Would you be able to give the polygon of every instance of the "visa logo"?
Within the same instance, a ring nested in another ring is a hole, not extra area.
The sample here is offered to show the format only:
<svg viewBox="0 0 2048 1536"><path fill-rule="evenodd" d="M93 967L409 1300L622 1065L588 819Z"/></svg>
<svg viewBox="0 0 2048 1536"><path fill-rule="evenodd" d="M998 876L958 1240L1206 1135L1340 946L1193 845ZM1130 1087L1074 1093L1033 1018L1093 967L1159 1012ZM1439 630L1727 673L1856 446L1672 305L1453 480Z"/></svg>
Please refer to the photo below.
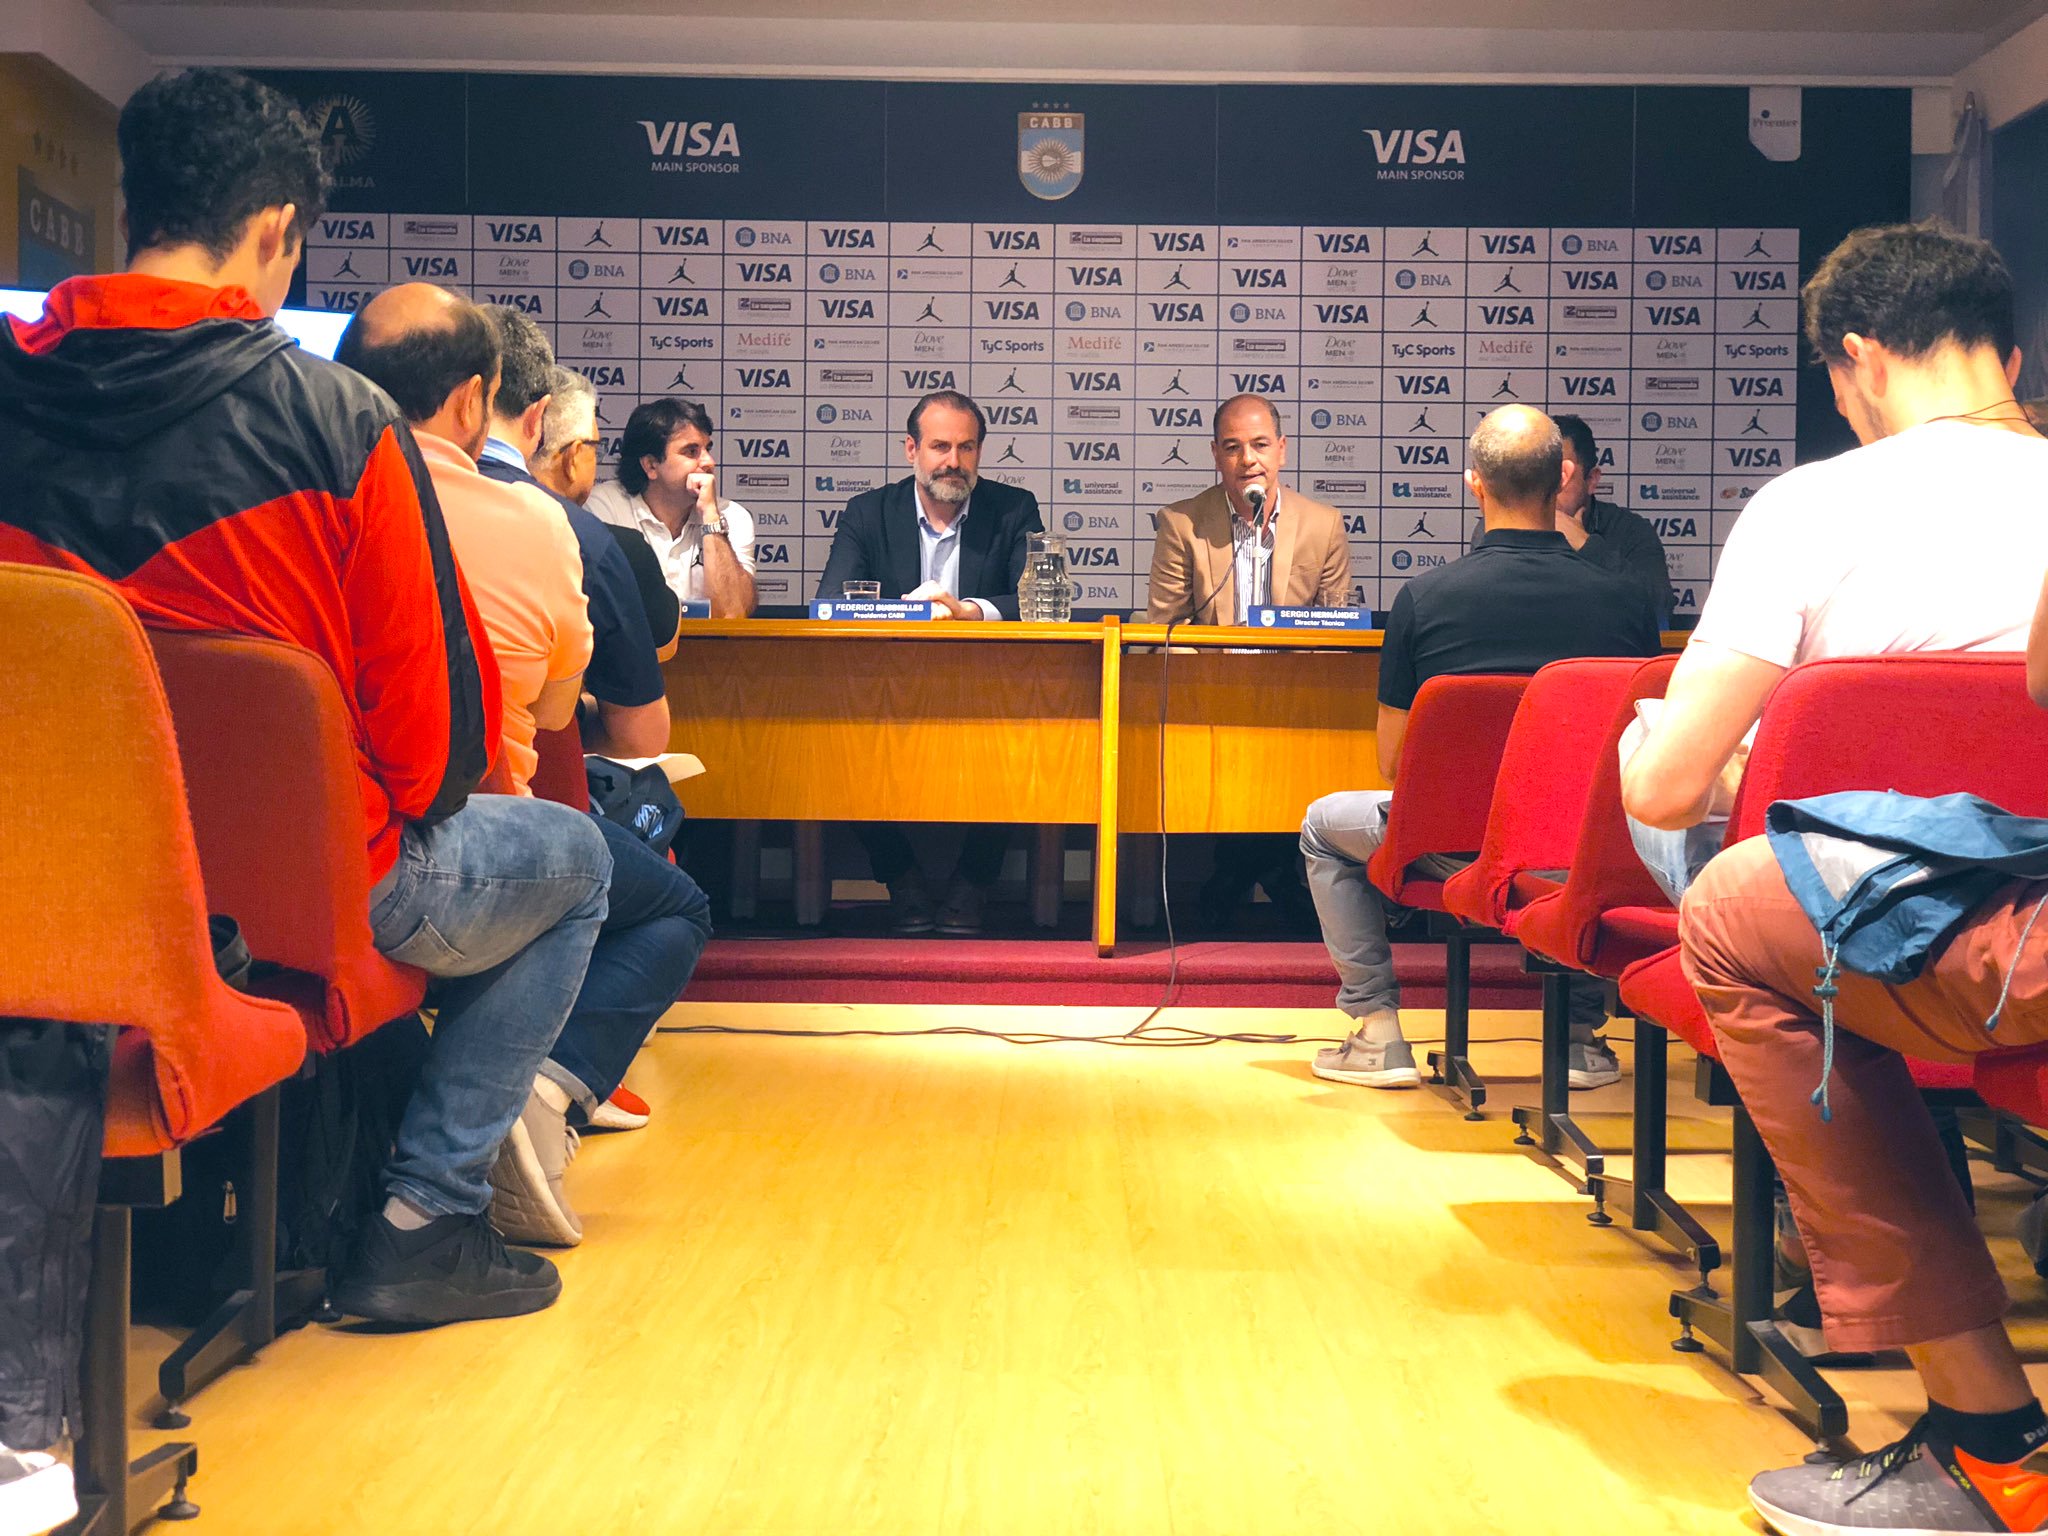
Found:
<svg viewBox="0 0 2048 1536"><path fill-rule="evenodd" d="M1068 270L1071 281L1078 286L1098 287L1123 286L1122 269L1114 267L1098 266L1083 267L1070 265Z"/></svg>
<svg viewBox="0 0 2048 1536"><path fill-rule="evenodd" d="M378 238L374 220L325 217L319 222L323 240L374 241Z"/></svg>
<svg viewBox="0 0 2048 1536"><path fill-rule="evenodd" d="M1534 326L1533 307L1528 305L1497 305L1487 304L1481 306L1482 323L1491 326Z"/></svg>
<svg viewBox="0 0 2048 1536"><path fill-rule="evenodd" d="M701 247L709 244L708 226L698 225L677 225L666 224L656 226L657 243L664 247Z"/></svg>
<svg viewBox="0 0 2048 1536"><path fill-rule="evenodd" d="M787 565L792 563L789 545L781 542L759 542L756 546L755 555L758 564L778 564Z"/></svg>
<svg viewBox="0 0 2048 1536"><path fill-rule="evenodd" d="M1040 310L1036 300L1000 299L984 301L990 322L1010 322L1039 321Z"/></svg>
<svg viewBox="0 0 2048 1536"><path fill-rule="evenodd" d="M623 388L625 384L625 376L623 368L617 365L587 365L583 370L586 377L595 388Z"/></svg>
<svg viewBox="0 0 2048 1536"><path fill-rule="evenodd" d="M1427 466L1436 465L1449 467L1449 456L1447 447L1440 445L1429 445L1401 444L1396 447L1397 461L1406 466Z"/></svg>
<svg viewBox="0 0 2048 1536"><path fill-rule="evenodd" d="M1206 251L1206 242L1203 233L1188 231L1155 231L1151 236L1155 253L1201 253Z"/></svg>
<svg viewBox="0 0 2048 1536"><path fill-rule="evenodd" d="M1199 303L1169 301L1151 303L1150 307L1154 323L1203 323L1205 319L1204 307Z"/></svg>
<svg viewBox="0 0 2048 1536"><path fill-rule="evenodd" d="M1027 229L991 229L984 231L990 250L1009 253L1035 252L1042 249L1039 231Z"/></svg>
<svg viewBox="0 0 2048 1536"><path fill-rule="evenodd" d="M1618 291L1619 286L1616 273L1611 270L1591 270L1567 269L1564 273L1568 290L1577 291Z"/></svg>
<svg viewBox="0 0 2048 1536"><path fill-rule="evenodd" d="M822 233L825 248L845 250L858 249L874 249L876 244L872 229L835 227L825 229Z"/></svg>
<svg viewBox="0 0 2048 1536"><path fill-rule="evenodd" d="M1369 535L1368 522L1363 514L1345 513L1342 517L1344 529L1347 536L1364 537Z"/></svg>
<svg viewBox="0 0 2048 1536"><path fill-rule="evenodd" d="M638 120L646 135L649 154L660 157L705 158L738 157L740 152L735 123L667 122L657 124L649 120Z"/></svg>
<svg viewBox="0 0 2048 1536"><path fill-rule="evenodd" d="M1499 255L1534 256L1536 249L1533 237L1525 234L1508 234L1504 235L1487 235L1482 237L1482 245L1486 254Z"/></svg>
<svg viewBox="0 0 2048 1536"><path fill-rule="evenodd" d="M1671 516L1652 519L1655 531L1660 538L1683 538L1692 539L1698 537L1696 519L1689 517L1681 517Z"/></svg>
<svg viewBox="0 0 2048 1536"><path fill-rule="evenodd" d="M1233 267L1233 275L1238 289L1257 288L1285 288L1289 286L1286 272L1282 269L1263 267Z"/></svg>
<svg viewBox="0 0 2048 1536"><path fill-rule="evenodd" d="M1419 165L1465 163L1466 157L1460 129L1420 129L1381 130L1369 128L1363 131L1370 137L1378 164Z"/></svg>
<svg viewBox="0 0 2048 1536"><path fill-rule="evenodd" d="M1319 303L1315 306L1318 323L1351 326L1371 324L1368 305L1360 303Z"/></svg>
<svg viewBox="0 0 2048 1536"><path fill-rule="evenodd" d="M792 282L792 269L789 263L763 262L742 262L739 266L740 279L744 282L753 283Z"/></svg>
<svg viewBox="0 0 2048 1536"><path fill-rule="evenodd" d="M538 294L521 293L493 294L487 293L485 297L487 304L512 309L525 314L537 315L543 312Z"/></svg>
<svg viewBox="0 0 2048 1536"><path fill-rule="evenodd" d="M826 320L866 320L875 318L873 299L826 298L821 301L822 317Z"/></svg>
<svg viewBox="0 0 2048 1536"><path fill-rule="evenodd" d="M1189 406L1151 407L1150 414L1152 425L1156 428L1179 428L1200 429L1205 425L1201 408Z"/></svg>
<svg viewBox="0 0 2048 1536"><path fill-rule="evenodd" d="M1067 375L1070 389L1084 392L1123 392L1120 373L1113 371L1077 371L1069 370Z"/></svg>
<svg viewBox="0 0 2048 1536"><path fill-rule="evenodd" d="M1232 375L1234 392L1271 395L1288 393L1285 375L1281 373L1253 372L1237 372Z"/></svg>
<svg viewBox="0 0 2048 1536"><path fill-rule="evenodd" d="M1703 254L1701 238L1696 235L1651 234L1647 239L1653 255L1663 257Z"/></svg>
<svg viewBox="0 0 2048 1536"><path fill-rule="evenodd" d="M1319 253L1329 255L1371 255L1370 237L1364 233L1350 232L1320 234L1316 237Z"/></svg>
<svg viewBox="0 0 2048 1536"><path fill-rule="evenodd" d="M657 295L655 300L658 315L668 318L708 318L708 300L700 296L680 295Z"/></svg>
<svg viewBox="0 0 2048 1536"><path fill-rule="evenodd" d="M1565 396L1573 398L1615 397L1617 393L1615 379L1611 376L1572 375L1564 378L1563 383Z"/></svg>
<svg viewBox="0 0 2048 1536"><path fill-rule="evenodd" d="M746 459L788 459L792 457L789 441L783 438L752 438L742 437L737 440L739 456Z"/></svg>
<svg viewBox="0 0 2048 1536"><path fill-rule="evenodd" d="M330 312L353 312L360 308L365 296L362 292L349 290L320 290L317 295L317 307Z"/></svg>
<svg viewBox="0 0 2048 1536"><path fill-rule="evenodd" d="M819 511L817 515L823 528L827 531L832 531L835 527L841 509L825 509ZM822 489L830 489L829 483L822 487Z"/></svg>
<svg viewBox="0 0 2048 1536"><path fill-rule="evenodd" d="M1096 441L1084 442L1071 442L1067 444L1070 462L1120 462L1120 449L1118 444Z"/></svg>
<svg viewBox="0 0 2048 1536"><path fill-rule="evenodd" d="M992 426L1011 427L1035 427L1041 423L1037 406L1012 403L997 403L986 407L986 413Z"/></svg>
<svg viewBox="0 0 2048 1536"><path fill-rule="evenodd" d="M924 393L957 387L954 370L922 369L904 369L902 375L906 391Z"/></svg>
<svg viewBox="0 0 2048 1536"><path fill-rule="evenodd" d="M1783 398L1785 393L1781 379L1773 374L1729 378L1730 393L1737 398Z"/></svg>
<svg viewBox="0 0 2048 1536"><path fill-rule="evenodd" d="M1081 567L1098 568L1120 567L1119 549L1113 546L1081 546L1068 549L1070 562Z"/></svg>
<svg viewBox="0 0 2048 1536"><path fill-rule="evenodd" d="M760 367L742 367L737 371L740 390L788 390L792 387L791 372L785 368Z"/></svg>
<svg viewBox="0 0 2048 1536"><path fill-rule="evenodd" d="M1756 292L1770 291L1783 292L1787 290L1784 273L1773 270L1759 270L1738 268L1732 273L1737 291Z"/></svg>
<svg viewBox="0 0 2048 1536"><path fill-rule="evenodd" d="M505 222L489 221L486 226L492 243L508 243L539 244L543 237L538 223L510 221Z"/></svg>
<svg viewBox="0 0 2048 1536"><path fill-rule="evenodd" d="M1675 327L1698 327L1701 323L1701 312L1698 306L1651 305L1646 307L1647 317L1652 325Z"/></svg>
<svg viewBox="0 0 2048 1536"><path fill-rule="evenodd" d="M1731 467L1739 469L1783 468L1782 452L1776 447L1740 446L1727 448Z"/></svg>
<svg viewBox="0 0 2048 1536"><path fill-rule="evenodd" d="M1430 375L1397 375L1397 388L1402 396L1447 396L1451 390L1447 374Z"/></svg>

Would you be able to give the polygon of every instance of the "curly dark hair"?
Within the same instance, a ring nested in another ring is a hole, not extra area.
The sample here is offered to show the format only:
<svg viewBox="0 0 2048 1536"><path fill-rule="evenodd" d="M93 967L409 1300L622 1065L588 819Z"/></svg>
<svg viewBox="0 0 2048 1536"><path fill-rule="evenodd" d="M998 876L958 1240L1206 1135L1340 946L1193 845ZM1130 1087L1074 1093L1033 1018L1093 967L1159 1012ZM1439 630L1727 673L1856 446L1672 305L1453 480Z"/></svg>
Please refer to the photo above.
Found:
<svg viewBox="0 0 2048 1536"><path fill-rule="evenodd" d="M685 427L694 427L710 440L714 426L705 408L696 401L672 397L643 402L630 413L622 435L617 477L622 487L631 495L644 494L649 479L641 463L642 457L664 458L674 435Z"/></svg>
<svg viewBox="0 0 2048 1536"><path fill-rule="evenodd" d="M291 100L275 89L231 69L197 68L153 80L136 91L120 113L117 131L130 256L154 247L197 243L219 262L232 253L251 217L266 208L294 205L298 242L325 210L332 184L317 136Z"/></svg>
<svg viewBox="0 0 2048 1536"><path fill-rule="evenodd" d="M1957 233L1932 219L1917 223L1869 227L1853 232L1823 260L1802 291L1805 335L1823 363L1845 359L1842 337L1851 332L1873 339L1903 358L1921 358L1947 341L1967 349L1992 346L2003 361L2016 346L2014 282L2004 260L1988 241Z"/></svg>

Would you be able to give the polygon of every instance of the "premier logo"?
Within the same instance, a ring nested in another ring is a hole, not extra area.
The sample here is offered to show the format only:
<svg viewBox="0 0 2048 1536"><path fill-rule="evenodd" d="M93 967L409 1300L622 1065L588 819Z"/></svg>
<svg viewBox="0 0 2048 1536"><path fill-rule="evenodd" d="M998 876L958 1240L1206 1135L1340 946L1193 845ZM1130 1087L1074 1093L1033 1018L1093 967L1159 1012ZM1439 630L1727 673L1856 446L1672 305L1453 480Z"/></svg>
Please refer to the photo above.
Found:
<svg viewBox="0 0 2048 1536"><path fill-rule="evenodd" d="M730 122L716 123L709 121L690 122L637 120L646 136L649 155L655 159L693 159L738 158L741 154L736 125Z"/></svg>

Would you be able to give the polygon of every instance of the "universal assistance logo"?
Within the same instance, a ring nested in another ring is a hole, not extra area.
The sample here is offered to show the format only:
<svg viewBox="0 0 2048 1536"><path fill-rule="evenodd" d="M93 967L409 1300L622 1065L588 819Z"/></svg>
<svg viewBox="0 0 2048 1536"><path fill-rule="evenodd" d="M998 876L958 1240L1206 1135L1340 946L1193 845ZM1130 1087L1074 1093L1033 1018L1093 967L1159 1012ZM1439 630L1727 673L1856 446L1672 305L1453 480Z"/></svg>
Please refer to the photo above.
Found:
<svg viewBox="0 0 2048 1536"><path fill-rule="evenodd" d="M1042 200L1055 201L1065 198L1079 186L1084 172L1084 140L1085 116L1050 104L1035 104L1032 110L1018 113L1019 178L1026 190Z"/></svg>

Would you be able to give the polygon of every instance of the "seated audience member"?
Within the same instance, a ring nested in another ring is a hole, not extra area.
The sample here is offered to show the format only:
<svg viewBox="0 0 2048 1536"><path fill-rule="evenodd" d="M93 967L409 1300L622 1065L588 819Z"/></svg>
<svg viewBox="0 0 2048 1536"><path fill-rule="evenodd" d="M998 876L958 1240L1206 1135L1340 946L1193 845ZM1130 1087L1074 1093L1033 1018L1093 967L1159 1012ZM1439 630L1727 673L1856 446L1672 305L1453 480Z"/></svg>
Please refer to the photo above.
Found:
<svg viewBox="0 0 2048 1536"><path fill-rule="evenodd" d="M540 440L527 460L528 469L540 485L578 507L584 507L593 492L601 442L596 425L596 392L586 376L558 364L551 373L548 406L543 416ZM665 661L675 653L681 612L678 598L668 585L660 563L649 544L634 529L600 521L628 561L660 660Z"/></svg>
<svg viewBox="0 0 2048 1536"><path fill-rule="evenodd" d="M1833 1037L1823 1026L1815 980L1831 971L1830 957L1764 837L1745 840L1710 861L1686 894L1680 916L1684 964L1712 1023L1723 1061L1779 1169L1810 1259L1828 1344L1840 1351L1904 1350L1920 1376L1928 1407L1903 1440L1847 1465L1801 1465L1755 1477L1750 1496L1766 1522L1783 1533L1935 1533L2041 1529L2048 1520L2048 1476L2021 1465L2048 1442L2048 1423L2002 1321L2009 1300L1924 1099L1914 1090L1901 1056L1944 1060L2048 1041L2048 982L2039 959L2023 955L2048 882L2022 879L2002 884L1936 947L1916 980L1892 986L1845 968L1834 970ZM2036 703L2048 708L2048 586L2043 587L2027 644L2028 689ZM2036 518L2048 513L2040 482L2007 493L2030 498Z"/></svg>
<svg viewBox="0 0 2048 1536"><path fill-rule="evenodd" d="M1673 601L1667 556L1652 520L1597 498L1603 483L1595 435L1582 417L1564 412L1553 416L1565 441L1564 484L1559 496L1557 527L1580 556L1603 568L1632 576L1641 582L1650 596L1661 629L1669 624ZM1474 525L1470 545L1475 548L1485 531L1482 521Z"/></svg>
<svg viewBox="0 0 2048 1536"><path fill-rule="evenodd" d="M1359 1022L1343 1045L1318 1052L1312 1070L1323 1079L1372 1087L1411 1087L1420 1083L1411 1047L1403 1034L1382 896L1367 876L1367 864L1384 840L1389 805L1398 791L1397 770L1407 717L1423 682L1442 674L1529 674L1558 659L1584 656L1654 656L1660 646L1653 610L1641 583L1577 557L1555 525L1555 502L1562 476L1562 435L1545 415L1527 406L1508 406L1487 415L1470 439L1465 484L1480 506L1487 530L1474 551L1412 579L1399 592L1386 623L1378 690L1377 757L1380 771L1397 789L1342 792L1319 799L1307 809L1300 844L1324 937L1341 979L1336 1005ZM1618 1061L1596 1030L1605 1021L1604 990L1593 978L1576 977L1571 986L1570 1082L1573 1088L1597 1087L1619 1079ZM1470 863L1471 857L1438 857L1443 876Z"/></svg>
<svg viewBox="0 0 2048 1536"><path fill-rule="evenodd" d="M632 573L610 529L576 503L547 492L527 470L525 456L538 445L555 367L546 335L524 313L505 307L488 307L484 312L495 328L501 356L501 376L491 415L491 433L477 459L478 472L499 483L522 485L548 496L566 521L577 547L592 644L581 687L595 702L595 710L583 721L582 740L588 750L616 757L647 757L669 750L670 723L665 684Z"/></svg>
<svg viewBox="0 0 2048 1536"><path fill-rule="evenodd" d="M911 475L853 497L841 513L818 592L820 598L838 598L849 581L876 581L884 598L900 598L915 592L935 593L939 617L968 621L1016 619L1029 535L1044 529L1033 493L978 476L978 465L987 425L982 411L968 396L945 389L925 395L909 412L903 447ZM996 881L1012 837L1010 827L992 824L969 827L937 913L909 841L894 823L857 823L875 877L890 890L892 927L900 935L933 931L966 937L980 932L986 891Z"/></svg>
<svg viewBox="0 0 2048 1536"><path fill-rule="evenodd" d="M60 284L40 321L0 328L0 455L9 466L10 493L0 511L0 557L101 573L155 626L261 635L305 647L333 669L354 726L370 866L372 935L383 953L436 975L437 1028L384 1175L389 1196L331 1293L342 1311L385 1322L427 1324L539 1310L560 1293L555 1267L541 1256L508 1250L486 1220L492 1166L567 1015L605 911L611 856L589 819L563 807L471 792L484 775L499 725L498 671L455 562L439 504L403 416L380 389L300 349L272 322L329 189L318 136L279 92L228 70L198 69L145 84L123 109L118 130L130 255L128 273Z"/></svg>
<svg viewBox="0 0 2048 1536"><path fill-rule="evenodd" d="M2020 650L2048 545L2042 487L2048 483L2048 446L2013 396L2018 367L2012 279L1990 244L1927 223L1856 231L1822 262L1803 292L1806 338L1828 365L1837 407L1863 445L1840 456L1789 470L1759 490L1743 511L1719 559L1712 589L1648 736L1623 767L1623 796L1645 864L1674 899L1721 844L1744 743L1777 680L1799 663L1830 657L1933 650Z"/></svg>
<svg viewBox="0 0 2048 1536"><path fill-rule="evenodd" d="M411 422L484 625L499 659L504 691L502 751L517 795L528 796L535 727L557 728L573 719L581 676L592 647L575 542L554 500L536 487L488 480L478 469L500 370L496 332L478 307L429 284L408 284L382 292L363 306L344 333L336 358L383 386ZM548 1059L528 1078L528 1102L492 1171L493 1220L516 1240L571 1245L581 1240L582 1226L561 1184L571 1150L570 1113L592 1118L620 1085L633 1057L685 986L710 932L708 903L689 876L622 826L595 818L611 857L608 903L576 997Z"/></svg>
<svg viewBox="0 0 2048 1536"><path fill-rule="evenodd" d="M636 532L657 555L666 581L680 600L708 602L713 619L745 618L756 608L754 518L744 506L720 497L710 417L695 401L669 398L642 403L631 412L622 435L617 480L595 487L585 504L600 520Z"/></svg>
<svg viewBox="0 0 2048 1536"><path fill-rule="evenodd" d="M1340 512L1280 483L1288 444L1276 407L1263 396L1243 393L1219 404L1212 420L1212 455L1220 482L1199 495L1167 506L1156 514L1148 603L1149 622L1245 625L1253 605L1342 606L1350 589L1350 552ZM1293 839L1283 834L1234 834L1217 838L1214 869L1197 902L1203 927L1225 930L1259 884L1275 904L1307 918Z"/></svg>

